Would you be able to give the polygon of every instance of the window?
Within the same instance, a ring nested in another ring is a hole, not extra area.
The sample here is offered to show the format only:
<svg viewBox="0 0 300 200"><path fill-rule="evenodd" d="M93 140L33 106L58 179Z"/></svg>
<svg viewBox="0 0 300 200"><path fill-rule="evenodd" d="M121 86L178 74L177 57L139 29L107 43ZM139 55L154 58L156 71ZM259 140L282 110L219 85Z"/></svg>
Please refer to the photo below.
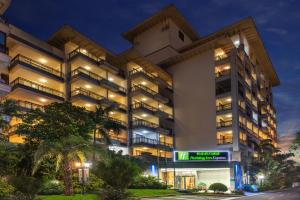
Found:
<svg viewBox="0 0 300 200"><path fill-rule="evenodd" d="M178 33L178 37L183 41L184 41L184 35L179 29Z"/></svg>
<svg viewBox="0 0 300 200"><path fill-rule="evenodd" d="M5 53L7 53L6 42L6 34L5 33L0 31L0 52Z"/></svg>

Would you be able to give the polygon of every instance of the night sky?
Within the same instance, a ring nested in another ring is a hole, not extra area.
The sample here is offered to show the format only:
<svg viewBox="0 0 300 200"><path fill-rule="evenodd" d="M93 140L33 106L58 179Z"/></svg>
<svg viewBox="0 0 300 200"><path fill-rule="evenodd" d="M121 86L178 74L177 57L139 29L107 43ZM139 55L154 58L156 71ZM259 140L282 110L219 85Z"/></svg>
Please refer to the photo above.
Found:
<svg viewBox="0 0 300 200"><path fill-rule="evenodd" d="M9 22L39 38L44 40L48 38L60 27L64 24L68 24L113 52L117 54L130 47L129 42L122 38L121 34L148 17L168 4L173 3L186 18L199 34L200 36L204 36L234 22L246 17L251 16L255 19L257 26L281 81L281 86L274 88L274 94L275 106L277 109L278 131L281 135L286 134L291 134L300 129L300 52L299 48L300 42L300 1L296 0L199 0L180 0L176 1L164 0L157 1L151 0L110 0L106 1L94 0L12 0L12 4L6 13Z"/></svg>

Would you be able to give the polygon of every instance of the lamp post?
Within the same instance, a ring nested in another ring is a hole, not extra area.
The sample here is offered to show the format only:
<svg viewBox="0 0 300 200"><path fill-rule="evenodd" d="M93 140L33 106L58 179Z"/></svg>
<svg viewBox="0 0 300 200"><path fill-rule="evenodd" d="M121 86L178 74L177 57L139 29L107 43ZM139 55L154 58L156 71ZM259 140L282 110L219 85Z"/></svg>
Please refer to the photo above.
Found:
<svg viewBox="0 0 300 200"><path fill-rule="evenodd" d="M82 187L81 188L81 195L83 196L85 192L85 186L87 183L89 179L89 170L92 164L88 162L77 162L76 161L75 166L78 170L79 179L79 183L80 183Z"/></svg>
<svg viewBox="0 0 300 200"><path fill-rule="evenodd" d="M262 187L263 181L265 177L264 175L260 175L259 174L258 179L260 183L260 187L261 185Z"/></svg>

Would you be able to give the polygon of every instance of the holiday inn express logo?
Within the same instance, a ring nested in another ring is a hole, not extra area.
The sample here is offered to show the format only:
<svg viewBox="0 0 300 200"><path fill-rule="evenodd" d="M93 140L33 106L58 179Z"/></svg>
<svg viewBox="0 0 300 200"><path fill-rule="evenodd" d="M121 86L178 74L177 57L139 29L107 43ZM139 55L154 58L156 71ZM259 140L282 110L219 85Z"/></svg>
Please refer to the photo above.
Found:
<svg viewBox="0 0 300 200"><path fill-rule="evenodd" d="M175 151L174 154L174 161L196 161L229 161L229 152L224 152L214 151L208 152L210 151L201 151L197 152L193 151L189 152L190 151Z"/></svg>

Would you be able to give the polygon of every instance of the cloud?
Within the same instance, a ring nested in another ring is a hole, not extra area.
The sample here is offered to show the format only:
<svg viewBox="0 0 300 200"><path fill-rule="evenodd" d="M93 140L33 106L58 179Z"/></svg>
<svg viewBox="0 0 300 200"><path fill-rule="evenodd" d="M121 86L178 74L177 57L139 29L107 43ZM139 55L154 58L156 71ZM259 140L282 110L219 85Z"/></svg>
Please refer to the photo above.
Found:
<svg viewBox="0 0 300 200"><path fill-rule="evenodd" d="M289 32L287 30L280 28L271 27L269 28L264 29L269 32L275 33L279 35L283 35L282 36L287 34Z"/></svg>

